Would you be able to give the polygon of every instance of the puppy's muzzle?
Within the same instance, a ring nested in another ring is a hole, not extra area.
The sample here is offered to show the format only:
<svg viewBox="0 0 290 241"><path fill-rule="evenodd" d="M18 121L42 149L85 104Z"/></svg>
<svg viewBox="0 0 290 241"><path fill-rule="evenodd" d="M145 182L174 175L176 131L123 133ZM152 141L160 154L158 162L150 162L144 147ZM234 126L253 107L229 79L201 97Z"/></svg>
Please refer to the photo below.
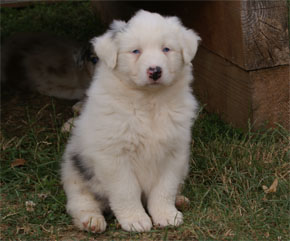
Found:
<svg viewBox="0 0 290 241"><path fill-rule="evenodd" d="M154 80L155 81L156 81L161 77L162 73L162 68L158 66L153 66L155 67L150 67L147 69L147 73L150 79Z"/></svg>

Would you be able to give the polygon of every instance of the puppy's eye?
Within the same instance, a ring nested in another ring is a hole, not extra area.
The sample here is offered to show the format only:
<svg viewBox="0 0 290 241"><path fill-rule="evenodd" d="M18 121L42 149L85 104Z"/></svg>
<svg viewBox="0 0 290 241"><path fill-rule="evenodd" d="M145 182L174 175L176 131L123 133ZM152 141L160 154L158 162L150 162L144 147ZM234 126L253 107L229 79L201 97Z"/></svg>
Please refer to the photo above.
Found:
<svg viewBox="0 0 290 241"><path fill-rule="evenodd" d="M136 49L131 52L135 54L140 54L142 52L140 50Z"/></svg>
<svg viewBox="0 0 290 241"><path fill-rule="evenodd" d="M99 60L98 57L91 57L90 60L93 64L96 64L98 61Z"/></svg>
<svg viewBox="0 0 290 241"><path fill-rule="evenodd" d="M164 47L162 51L165 52L169 52L170 50L168 47Z"/></svg>

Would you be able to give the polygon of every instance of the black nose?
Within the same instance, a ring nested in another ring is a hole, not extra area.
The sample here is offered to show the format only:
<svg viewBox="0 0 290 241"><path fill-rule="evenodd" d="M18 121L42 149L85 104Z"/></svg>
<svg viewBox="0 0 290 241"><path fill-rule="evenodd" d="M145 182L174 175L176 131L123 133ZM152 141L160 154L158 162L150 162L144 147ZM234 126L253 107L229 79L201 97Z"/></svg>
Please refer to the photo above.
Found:
<svg viewBox="0 0 290 241"><path fill-rule="evenodd" d="M159 79L161 77L162 73L162 68L158 66L154 67L149 67L148 71L149 77L150 78L154 80L155 81Z"/></svg>

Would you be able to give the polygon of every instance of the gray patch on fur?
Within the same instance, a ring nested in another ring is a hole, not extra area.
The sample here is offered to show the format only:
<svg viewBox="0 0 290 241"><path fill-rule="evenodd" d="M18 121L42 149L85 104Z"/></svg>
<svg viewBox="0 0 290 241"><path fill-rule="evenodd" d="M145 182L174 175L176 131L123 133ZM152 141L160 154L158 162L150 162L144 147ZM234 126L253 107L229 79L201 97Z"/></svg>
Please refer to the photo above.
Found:
<svg viewBox="0 0 290 241"><path fill-rule="evenodd" d="M115 20L114 20L112 24L110 26L110 30L112 34L111 38L114 39L116 38L117 33L123 32L125 31L127 27L127 23L125 21Z"/></svg>
<svg viewBox="0 0 290 241"><path fill-rule="evenodd" d="M74 167L80 174L84 179L84 180L88 181L90 180L94 177L94 173L93 170L86 166L84 162L83 161L81 156L77 154L74 154L71 159Z"/></svg>
<svg viewBox="0 0 290 241"><path fill-rule="evenodd" d="M102 203L102 208L104 212L104 210L108 210L110 209L109 204L108 198L105 196L95 192L93 192L94 198L96 201Z"/></svg>

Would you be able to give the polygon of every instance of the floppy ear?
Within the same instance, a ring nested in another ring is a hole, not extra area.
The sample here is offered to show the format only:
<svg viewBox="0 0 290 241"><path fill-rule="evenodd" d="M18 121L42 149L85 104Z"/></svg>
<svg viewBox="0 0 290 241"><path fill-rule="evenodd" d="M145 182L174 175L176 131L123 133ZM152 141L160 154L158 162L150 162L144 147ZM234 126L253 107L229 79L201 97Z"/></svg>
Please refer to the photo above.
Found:
<svg viewBox="0 0 290 241"><path fill-rule="evenodd" d="M181 35L181 40L182 52L183 58L185 63L188 64L192 61L197 51L198 45L201 40L201 38L192 30L183 28L180 37Z"/></svg>
<svg viewBox="0 0 290 241"><path fill-rule="evenodd" d="M108 31L108 32L101 36L100 37L96 37L91 40L91 42L97 55L101 61L104 61L109 68L114 69L116 65L117 61L117 48L113 38L113 33L110 31Z"/></svg>

